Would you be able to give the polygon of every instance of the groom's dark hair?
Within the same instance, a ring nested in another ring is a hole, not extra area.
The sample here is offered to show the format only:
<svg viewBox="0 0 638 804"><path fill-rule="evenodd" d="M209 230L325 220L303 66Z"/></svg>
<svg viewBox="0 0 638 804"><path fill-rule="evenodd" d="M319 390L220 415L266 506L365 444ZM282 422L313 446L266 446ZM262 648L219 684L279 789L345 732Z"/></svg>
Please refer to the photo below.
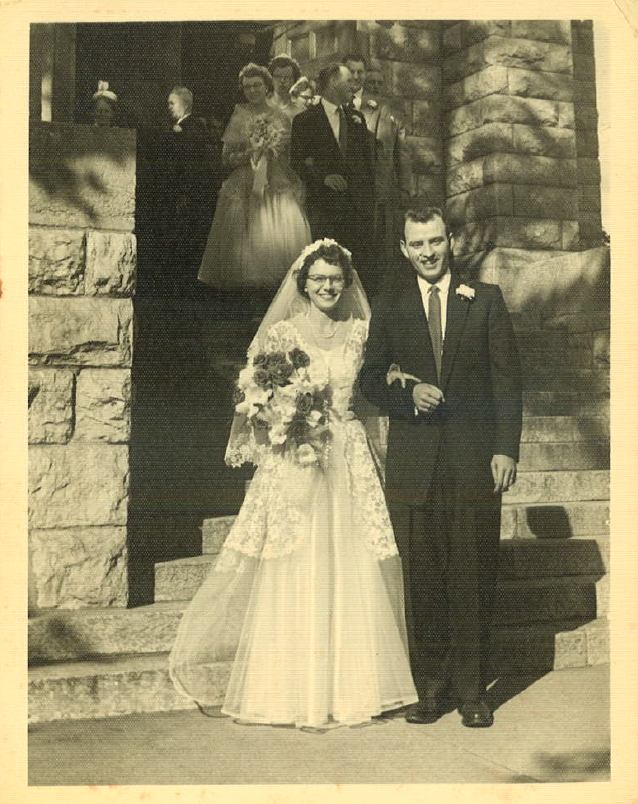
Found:
<svg viewBox="0 0 638 804"><path fill-rule="evenodd" d="M404 212L404 226L407 221L426 223L435 218L440 218L444 223L447 236L449 237L452 233L443 213L443 212L439 207L431 206L426 206L419 208L413 208L409 209Z"/></svg>

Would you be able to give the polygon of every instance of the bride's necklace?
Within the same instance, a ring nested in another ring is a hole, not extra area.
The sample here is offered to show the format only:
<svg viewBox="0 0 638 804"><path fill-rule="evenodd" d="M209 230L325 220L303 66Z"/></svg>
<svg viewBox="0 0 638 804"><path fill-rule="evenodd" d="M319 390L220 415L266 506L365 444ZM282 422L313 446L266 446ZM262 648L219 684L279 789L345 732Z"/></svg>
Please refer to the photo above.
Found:
<svg viewBox="0 0 638 804"><path fill-rule="evenodd" d="M310 316L307 317L308 322L308 326L314 339L320 338L324 340L329 340L333 338L336 334L338 327L338 321L334 321L332 329L328 334L317 333L312 323Z"/></svg>

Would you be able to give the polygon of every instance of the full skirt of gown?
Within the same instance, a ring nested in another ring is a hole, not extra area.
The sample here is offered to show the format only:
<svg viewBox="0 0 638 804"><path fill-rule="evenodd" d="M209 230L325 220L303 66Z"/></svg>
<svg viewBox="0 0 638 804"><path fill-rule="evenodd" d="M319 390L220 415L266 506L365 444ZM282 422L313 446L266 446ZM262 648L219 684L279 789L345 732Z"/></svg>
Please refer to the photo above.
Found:
<svg viewBox="0 0 638 804"><path fill-rule="evenodd" d="M199 280L215 288L228 290L251 289L273 289L277 287L291 264L296 260L303 248L311 242L311 232L304 210L303 187L299 179L283 159L272 159L268 166L268 183L262 194L253 192L254 172L249 164L236 168L222 185L198 276Z"/></svg>
<svg viewBox="0 0 638 804"><path fill-rule="evenodd" d="M178 691L202 704L219 705L221 661L234 657L222 713L250 722L321 728L363 724L382 713L414 702L418 699L410 671L403 605L402 571L398 554L382 557L373 548L369 514L362 516L362 506L373 506L382 500L380 484L370 496L370 483L379 484L361 421L343 421L335 430L328 468L303 467L273 455L257 469L233 529L254 530L256 546L263 531L276 532L277 549L269 549L268 535L252 556L225 548L184 614L170 658L170 674Z"/></svg>

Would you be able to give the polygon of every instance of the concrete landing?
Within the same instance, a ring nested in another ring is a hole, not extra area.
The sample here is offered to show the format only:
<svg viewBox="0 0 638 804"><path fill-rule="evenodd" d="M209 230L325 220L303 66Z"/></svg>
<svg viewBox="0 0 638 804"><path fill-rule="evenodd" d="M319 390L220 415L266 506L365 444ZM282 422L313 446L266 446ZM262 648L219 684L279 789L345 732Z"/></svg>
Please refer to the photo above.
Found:
<svg viewBox="0 0 638 804"><path fill-rule="evenodd" d="M457 711L450 712L434 725L408 725L401 716L387 717L360 729L341 728L322 734L305 733L295 729L240 725L227 718L207 718L195 711L139 714L95 720L63 721L29 727L29 785L99 785L330 784L505 783L609 781L609 695L608 666L553 671L541 677L509 677L499 680L491 689L496 722L491 729L475 730L462 727Z"/></svg>

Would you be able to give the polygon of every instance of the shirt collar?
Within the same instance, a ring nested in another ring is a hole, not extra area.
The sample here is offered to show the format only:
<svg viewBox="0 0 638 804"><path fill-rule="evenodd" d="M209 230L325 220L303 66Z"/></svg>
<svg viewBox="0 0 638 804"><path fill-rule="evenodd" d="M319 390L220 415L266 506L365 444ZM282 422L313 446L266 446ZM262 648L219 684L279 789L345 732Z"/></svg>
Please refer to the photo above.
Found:
<svg viewBox="0 0 638 804"><path fill-rule="evenodd" d="M339 107L326 99L325 97L321 97L321 102L323 105L325 110L328 115L334 115L335 111L338 111Z"/></svg>
<svg viewBox="0 0 638 804"><path fill-rule="evenodd" d="M188 113L184 115L178 120L176 124L178 125L185 119L190 116L190 113Z"/></svg>
<svg viewBox="0 0 638 804"><path fill-rule="evenodd" d="M442 294L448 293L451 281L451 272L449 269L446 273L434 286L439 288L439 292ZM420 276L417 277L422 294L426 294L433 286Z"/></svg>

